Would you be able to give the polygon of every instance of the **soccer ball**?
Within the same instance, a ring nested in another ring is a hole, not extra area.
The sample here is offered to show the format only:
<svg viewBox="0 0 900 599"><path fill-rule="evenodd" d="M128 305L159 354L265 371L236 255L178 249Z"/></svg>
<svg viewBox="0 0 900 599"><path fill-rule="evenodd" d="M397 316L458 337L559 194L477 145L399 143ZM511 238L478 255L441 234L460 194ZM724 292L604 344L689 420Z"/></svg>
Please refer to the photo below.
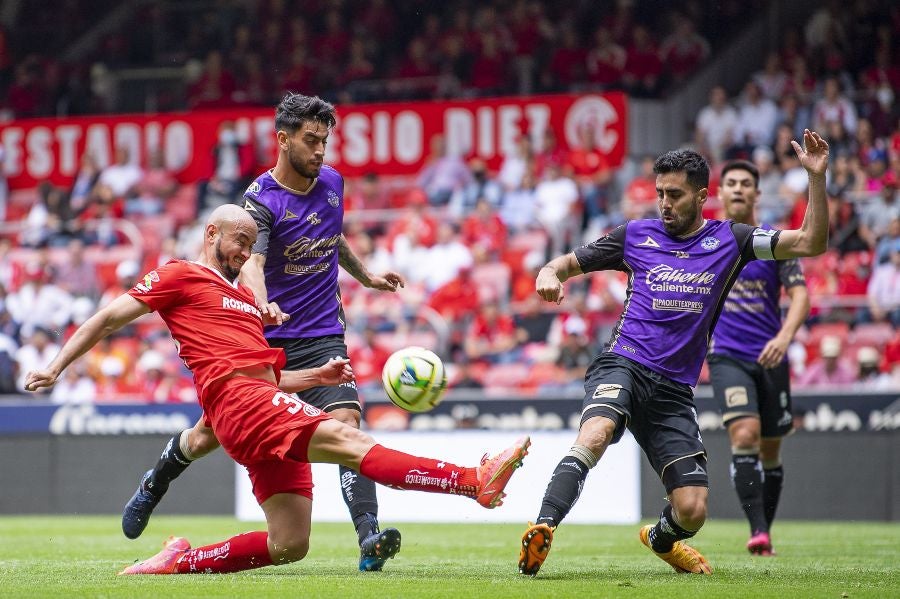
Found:
<svg viewBox="0 0 900 599"><path fill-rule="evenodd" d="M433 351L420 347L406 347L395 352L388 358L382 372L382 383L388 398L397 406L410 412L425 412L434 408L442 399L447 387L447 377L442 361Z"/></svg>

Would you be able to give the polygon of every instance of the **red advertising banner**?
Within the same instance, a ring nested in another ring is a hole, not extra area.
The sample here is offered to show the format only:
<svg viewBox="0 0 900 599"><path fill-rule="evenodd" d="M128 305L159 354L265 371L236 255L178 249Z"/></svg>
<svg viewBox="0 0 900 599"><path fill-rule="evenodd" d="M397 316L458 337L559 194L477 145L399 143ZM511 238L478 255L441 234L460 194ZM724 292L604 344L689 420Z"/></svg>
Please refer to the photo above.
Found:
<svg viewBox="0 0 900 599"><path fill-rule="evenodd" d="M326 160L348 177L374 172L384 175L412 175L419 172L428 158L431 138L442 133L449 151L463 156L483 158L491 168L498 168L503 156L512 150L519 135L528 134L536 143L550 126L563 149L577 146L583 127L592 126L597 147L614 167L624 160L627 137L627 103L624 93L511 97L458 101L369 104L338 107L339 123L330 138ZM47 179L60 186L71 183L84 151L91 152L102 168L112 162L117 147L127 147L132 160L146 166L148 156L160 149L166 166L184 183L209 177L213 168L213 152L221 122L234 121L241 139L252 140L261 169L275 162L273 109L246 108L161 115L125 115L21 120L0 124L0 144L4 150L3 163L11 188L30 188Z"/></svg>

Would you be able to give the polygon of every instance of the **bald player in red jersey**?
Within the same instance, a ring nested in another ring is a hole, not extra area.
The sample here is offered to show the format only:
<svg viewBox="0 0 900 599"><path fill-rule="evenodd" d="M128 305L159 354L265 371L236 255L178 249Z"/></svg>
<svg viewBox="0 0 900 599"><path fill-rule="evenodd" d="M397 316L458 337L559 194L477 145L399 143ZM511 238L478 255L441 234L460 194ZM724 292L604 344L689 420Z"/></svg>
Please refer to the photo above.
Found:
<svg viewBox="0 0 900 599"><path fill-rule="evenodd" d="M158 574L231 572L301 560L308 551L312 501L311 461L345 465L377 482L394 488L468 496L489 509L501 504L505 486L527 452L530 440L526 437L476 467L461 467L447 462L413 456L377 445L369 435L334 419L284 391L297 391L314 376L305 371L280 373L285 357L283 350L269 347L263 335L263 324L270 324L257 308L252 293L237 282L238 273L248 258L257 235L257 224L246 211L234 205L224 205L212 212L205 228L203 252L197 262L174 260L146 275L135 287L106 306L78 329L46 369L28 372L25 387L28 392L53 385L66 367L109 334L150 311L157 311L169 328L183 360L192 372L203 412L229 456L248 469L256 497L265 513L268 530L251 532L193 550L186 538L170 537L161 552L124 570L120 574ZM329 366L332 375L347 363L339 361Z"/></svg>

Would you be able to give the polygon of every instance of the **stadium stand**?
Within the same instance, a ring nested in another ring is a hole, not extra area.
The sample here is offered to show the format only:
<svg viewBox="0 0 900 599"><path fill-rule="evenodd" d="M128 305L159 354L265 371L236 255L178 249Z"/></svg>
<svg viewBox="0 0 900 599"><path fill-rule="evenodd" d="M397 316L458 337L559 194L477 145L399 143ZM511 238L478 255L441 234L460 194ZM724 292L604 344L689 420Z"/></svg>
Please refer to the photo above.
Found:
<svg viewBox="0 0 900 599"><path fill-rule="evenodd" d="M345 107L359 102L476 97L530 93L627 91L630 97L664 102L716 60L709 48L724 49L771 3L699 0L675 9L650 0L606 4L523 0L478 5L454 0L435 8L404 2L311 3L302 16L288 15L286 2L70 2L57 0L39 3L20 2L0 31L0 111L7 123L28 117L271 106L288 87L317 93ZM683 144L703 150L716 168L727 158L748 158L760 166L767 224L794 226L804 207L805 182L785 144L813 123L829 132L834 158L828 186L832 213L831 251L803 262L814 303L811 318L797 339L809 364L817 358L822 337L836 334L853 360L861 347L874 347L883 358L881 368L900 385L896 346L900 284L894 287L881 321L872 311L872 273L900 251L900 210L896 194L900 165L900 122L895 99L900 92L900 61L894 40L900 33L900 6L874 1L811 9L802 26L785 22L779 45L747 66L738 85L723 85L704 118L684 130ZM378 342L389 349L411 344L438 347L449 364L464 363L467 374L490 390L514 380L521 393L563 388L581 378L577 371L555 363L564 339L518 345L488 371L482 359L466 353L465 337L480 301L496 300L505 316L517 319L527 312L528 282L555 240L541 221L538 189L548 163L579 192L568 247L589 241L635 214L635 203L622 197L641 190L640 156L631 156L621 169L586 169L590 148L570 152L541 146L520 148L521 171L488 169L485 176L500 192L493 209L506 237L484 224L465 228L473 203L463 197L435 203L416 185L416 176L369 175L347 179L347 238L362 256L402 271L413 282L391 306L344 277L345 302L354 346L367 326L378 328ZM7 242L0 254L0 283L8 299L35 285L25 274L34 264L49 263L53 278L66 263L71 238L86 242L85 259L96 268L97 290L83 296L94 305L122 283L116 272L124 264L137 261L141 273L172 257L194 257L201 211L239 196L249 177L268 166L268 157L247 142L226 143L224 136L204 178L167 185L166 155L154 166L140 163L141 185L111 195L89 175L88 194L79 196L76 177L70 185L10 190L0 236ZM433 248L436 229L445 221L461 229L474 263L437 290L418 279L409 255ZM615 284L579 282L568 293L583 293L590 317L601 322L590 342L602 342L610 327ZM92 356L85 375L95 380L97 399L132 397L137 383L109 387L119 368L104 356ZM153 319L138 326L164 358L163 373L176 380L186 374ZM5 308L0 311L0 331L17 347L29 346L29 337ZM230 151L237 169L222 187L218 161ZM154 401L182 401L191 394L176 384L172 393L153 393ZM140 350L121 337L104 350L134 356ZM702 122L711 118L720 136L711 141ZM753 130L761 114L773 116L763 131ZM708 217L717 216L719 205L714 195L707 206ZM316 69L308 68L309 48L316 48ZM467 285L478 291L474 302L464 294ZM428 308L432 295L440 296L440 305ZM484 167L462 159L463 169ZM35 25L62 22L61 29Z"/></svg>

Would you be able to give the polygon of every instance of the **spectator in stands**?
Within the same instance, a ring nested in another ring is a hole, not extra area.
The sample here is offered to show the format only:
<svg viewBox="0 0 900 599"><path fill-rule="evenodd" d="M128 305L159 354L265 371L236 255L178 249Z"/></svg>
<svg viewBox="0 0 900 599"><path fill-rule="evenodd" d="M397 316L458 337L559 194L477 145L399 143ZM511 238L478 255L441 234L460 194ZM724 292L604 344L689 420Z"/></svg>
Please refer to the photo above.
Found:
<svg viewBox="0 0 900 599"><path fill-rule="evenodd" d="M882 358L877 348L870 346L864 346L859 348L856 356L858 365L858 369L855 387L869 391L890 390L894 385L892 378L889 374L881 372L880 365Z"/></svg>
<svg viewBox="0 0 900 599"><path fill-rule="evenodd" d="M6 306L14 320L21 325L21 334L26 337L30 336L37 327L47 327L55 331L61 331L69 321L72 299L68 293L53 282L53 271L46 261L28 264L25 269L22 286L14 293L9 294L6 299Z"/></svg>
<svg viewBox="0 0 900 599"><path fill-rule="evenodd" d="M72 296L85 296L96 300L99 295L97 284L97 265L86 260L84 243L81 239L73 238L68 243L66 255L67 261L59 270L55 277L56 284Z"/></svg>
<svg viewBox="0 0 900 599"><path fill-rule="evenodd" d="M549 163L542 179L535 188L535 215L538 222L543 226L549 237L551 255L559 254L572 245L581 242L576 238L582 221L578 203L579 193L575 181L563 173L561 164Z"/></svg>
<svg viewBox="0 0 900 599"><path fill-rule="evenodd" d="M462 242L456 224L451 222L444 221L438 224L435 244L428 249L426 259L413 267L413 271L419 275L418 280L424 283L428 291L433 291L457 277L461 270L472 266L474 261L471 250ZM435 265L440 265L439 269Z"/></svg>
<svg viewBox="0 0 900 599"><path fill-rule="evenodd" d="M664 38L660 46L660 55L662 61L666 66L675 84L682 82L698 68L708 57L710 53L710 46L707 40L696 31L694 21L687 16L679 13L675 13L671 16L672 26L672 32Z"/></svg>
<svg viewBox="0 0 900 599"><path fill-rule="evenodd" d="M115 272L116 282L108 288L104 290L99 300L97 308L102 308L120 295L126 292L134 286L140 273L140 265L137 260L127 259L120 262L116 267Z"/></svg>
<svg viewBox="0 0 900 599"><path fill-rule="evenodd" d="M24 225L20 234L20 244L27 247L44 247L50 245L60 245L67 240L65 225L67 221L67 215L64 192L48 181L42 181L37 188L38 199L31 207L24 221Z"/></svg>
<svg viewBox="0 0 900 599"><path fill-rule="evenodd" d="M794 133L795 138L802 135L803 130L811 126L811 107L807 104L801 103L796 94L792 93L785 93L780 99L778 104L777 111L776 126L788 125Z"/></svg>
<svg viewBox="0 0 900 599"><path fill-rule="evenodd" d="M775 103L762 95L758 85L753 81L748 81L744 87L742 102L738 114L738 123L735 133L735 142L729 154L736 157L742 154L747 155L758 145L771 145L774 139L778 115Z"/></svg>
<svg viewBox="0 0 900 599"><path fill-rule="evenodd" d="M715 163L721 162L725 157L726 150L735 144L739 124L737 111L728 103L727 94L723 86L714 86L709 92L709 103L699 112L695 127L694 140L699 152L705 155Z"/></svg>
<svg viewBox="0 0 900 599"><path fill-rule="evenodd" d="M97 390L96 385L92 378L87 375L85 368L81 362L76 362L56 383L50 393L50 401L57 404L70 403L93 403L97 397Z"/></svg>
<svg viewBox="0 0 900 599"><path fill-rule="evenodd" d="M621 87L627 59L627 54L624 48L615 41L610 30L605 27L601 26L595 30L594 35L593 45L589 50L586 57L587 77L590 85L600 91Z"/></svg>
<svg viewBox="0 0 900 599"><path fill-rule="evenodd" d="M477 200L474 210L467 216L463 222L461 231L463 243L471 249L476 262L496 261L506 247L508 232L506 226L495 209L495 205L482 197Z"/></svg>
<svg viewBox="0 0 900 599"><path fill-rule="evenodd" d="M589 224L598 229L605 229L609 222L610 187L613 181L613 171L605 155L598 147L595 126L587 122L579 130L579 143L569 152L568 165L577 184L584 207L584 218L582 229L586 228Z"/></svg>
<svg viewBox="0 0 900 599"><path fill-rule="evenodd" d="M629 94L638 97L649 97L657 94L663 73L663 66L659 56L659 51L655 44L649 30L644 25L635 25L631 31L631 42L627 48L626 55L626 62L622 82Z"/></svg>
<svg viewBox="0 0 900 599"><path fill-rule="evenodd" d="M405 199L406 209L402 215L392 223L387 234L388 245L395 254L400 250L397 245L398 237L403 236L414 238L419 245L429 247L433 245L436 237L437 221L428 212L428 198L424 191L414 187L407 194ZM400 240L402 245L404 240Z"/></svg>
<svg viewBox="0 0 900 599"><path fill-rule="evenodd" d="M620 206L620 210L625 221L643 218L656 214L657 210L656 203L657 198L656 187L656 176L653 170L656 156L646 155L640 159L639 172L626 186Z"/></svg>
<svg viewBox="0 0 900 599"><path fill-rule="evenodd" d="M513 150L504 155L497 178L504 192L509 192L520 188L524 177L527 171L533 169L534 154L530 137L526 134L521 134L517 140Z"/></svg>
<svg viewBox="0 0 900 599"><path fill-rule="evenodd" d="M160 214L163 210L166 202L174 194L178 187L178 183L174 176L166 169L162 150L158 148L150 153L148 168L143 173L135 188L136 196L126 199L125 213L129 215L143 215L148 216Z"/></svg>
<svg viewBox="0 0 900 599"><path fill-rule="evenodd" d="M500 217L511 233L517 233L538 227L539 225L536 219L536 197L535 193L536 181L533 168L529 167L523 176L519 188L507 191L504 196L500 210Z"/></svg>
<svg viewBox="0 0 900 599"><path fill-rule="evenodd" d="M199 212L210 210L220 205L234 202L246 186L254 171L255 163L252 146L244 140L240 139L233 121L227 121L220 123L218 138L212 154L214 169L211 177L206 181L201 182L198 190Z"/></svg>
<svg viewBox="0 0 900 599"><path fill-rule="evenodd" d="M424 169L417 178L417 186L425 191L431 205L443 206L447 204L454 192L463 188L472 182L473 178L466 164L459 157L448 152L443 135L439 134L431 138L431 154Z"/></svg>
<svg viewBox="0 0 900 599"><path fill-rule="evenodd" d="M900 204L897 200L898 190L898 179L893 171L888 171L883 177L881 181L882 186L878 197L871 201L861 215L860 234L870 249L874 249L879 239L886 234L890 223L900 216Z"/></svg>
<svg viewBox="0 0 900 599"><path fill-rule="evenodd" d="M541 72L540 78L542 86L545 90L554 92L571 91L574 85L585 82L586 58L587 52L573 23L567 22L561 24L558 30L558 39L551 54L549 62Z"/></svg>
<svg viewBox="0 0 900 599"><path fill-rule="evenodd" d="M819 349L820 358L811 364L807 368L799 377L797 381L798 387L822 386L839 386L851 384L856 380L856 373L854 368L848 361L841 359L842 343L839 337L827 335L822 338Z"/></svg>
<svg viewBox="0 0 900 599"><path fill-rule="evenodd" d="M535 154L534 163L534 172L539 181L543 176L547 165L552 164L563 165L568 164L568 152L559 145L556 133L552 126L548 126L544 129L539 148Z"/></svg>
<svg viewBox="0 0 900 599"><path fill-rule="evenodd" d="M453 193L449 205L450 214L458 219L463 218L472 213L480 200L486 200L492 207L497 208L501 204L503 192L501 185L489 176L486 163L482 159L474 158L468 164L471 180L464 186Z"/></svg>
<svg viewBox="0 0 900 599"><path fill-rule="evenodd" d="M464 342L465 357L470 361L481 361L489 363L512 363L516 358L515 350L518 344L516 333L516 327L512 316L502 311L497 299L488 299L483 301L470 326Z"/></svg>
<svg viewBox="0 0 900 599"><path fill-rule="evenodd" d="M561 338L558 345L558 352L555 364L564 370L566 380L583 386L583 379L588 367L593 360L594 356L593 344L588 334L587 325L581 318L569 318L564 324Z"/></svg>
<svg viewBox="0 0 900 599"><path fill-rule="evenodd" d="M24 390L25 378L27 373L35 368L42 369L46 367L60 350L60 346L55 343L53 334L47 328L34 326L26 336L26 340L16 352L15 357L17 368L16 386L18 391Z"/></svg>
<svg viewBox="0 0 900 599"><path fill-rule="evenodd" d="M829 247L837 250L842 255L852 252L867 251L867 246L859 234L859 216L854 202L847 200L842 192L838 195L828 195L829 217Z"/></svg>
<svg viewBox="0 0 900 599"><path fill-rule="evenodd" d="M131 158L128 147L121 145L116 148L114 163L101 170L98 180L97 185L108 189L109 193L116 199L122 199L134 195L137 186L145 174L142 170Z"/></svg>
<svg viewBox="0 0 900 599"><path fill-rule="evenodd" d="M361 177L350 181L346 181L347 187L344 198L345 212L351 212L361 210L383 210L389 207L387 195L378 174L374 172L368 172Z"/></svg>
<svg viewBox="0 0 900 599"><path fill-rule="evenodd" d="M100 174L100 170L93 155L87 151L82 154L80 161L79 169L75 175L71 188L69 190L69 206L73 216L78 216L89 206L93 199L93 191Z"/></svg>
<svg viewBox="0 0 900 599"><path fill-rule="evenodd" d="M225 68L222 53L217 50L212 50L207 55L199 78L190 85L187 92L188 100L188 106L193 109L226 107L233 105L233 94L236 88L236 82L230 71Z"/></svg>
<svg viewBox="0 0 900 599"><path fill-rule="evenodd" d="M831 76L824 80L822 98L816 101L813 107L813 127L819 130L827 130L828 122L837 121L841 122L845 131L850 135L855 135L858 123L858 117L855 105L842 93L841 84L837 77Z"/></svg>
<svg viewBox="0 0 900 599"><path fill-rule="evenodd" d="M464 86L479 96L488 96L506 93L511 85L508 79L508 67L509 57L497 35L492 32L481 33L480 39L479 50L475 55L469 74L468 80Z"/></svg>
<svg viewBox="0 0 900 599"><path fill-rule="evenodd" d="M775 165L773 150L766 146L757 146L752 153L751 158L759 173L759 198L757 202L758 217L761 222L770 224L774 226L782 221L787 213L789 207L779 195L782 175Z"/></svg>
<svg viewBox="0 0 900 599"><path fill-rule="evenodd" d="M472 272L472 267L462 267L455 278L436 289L427 299L427 304L447 319L452 329L458 329L476 311L479 301L479 295L471 276Z"/></svg>
<svg viewBox="0 0 900 599"><path fill-rule="evenodd" d="M777 102L783 96L788 84L788 74L782 67L781 58L779 52L770 52L766 58L763 70L757 72L753 74L752 79L759 87L762 93L765 97Z"/></svg>
<svg viewBox="0 0 900 599"><path fill-rule="evenodd" d="M888 261L876 265L869 280L867 292L869 310L874 321L887 321L896 327L900 326L900 239L894 238Z"/></svg>
<svg viewBox="0 0 900 599"><path fill-rule="evenodd" d="M876 265L888 262L894 249L900 241L900 214L892 219L888 227L887 233L879 240L876 246L874 259Z"/></svg>

